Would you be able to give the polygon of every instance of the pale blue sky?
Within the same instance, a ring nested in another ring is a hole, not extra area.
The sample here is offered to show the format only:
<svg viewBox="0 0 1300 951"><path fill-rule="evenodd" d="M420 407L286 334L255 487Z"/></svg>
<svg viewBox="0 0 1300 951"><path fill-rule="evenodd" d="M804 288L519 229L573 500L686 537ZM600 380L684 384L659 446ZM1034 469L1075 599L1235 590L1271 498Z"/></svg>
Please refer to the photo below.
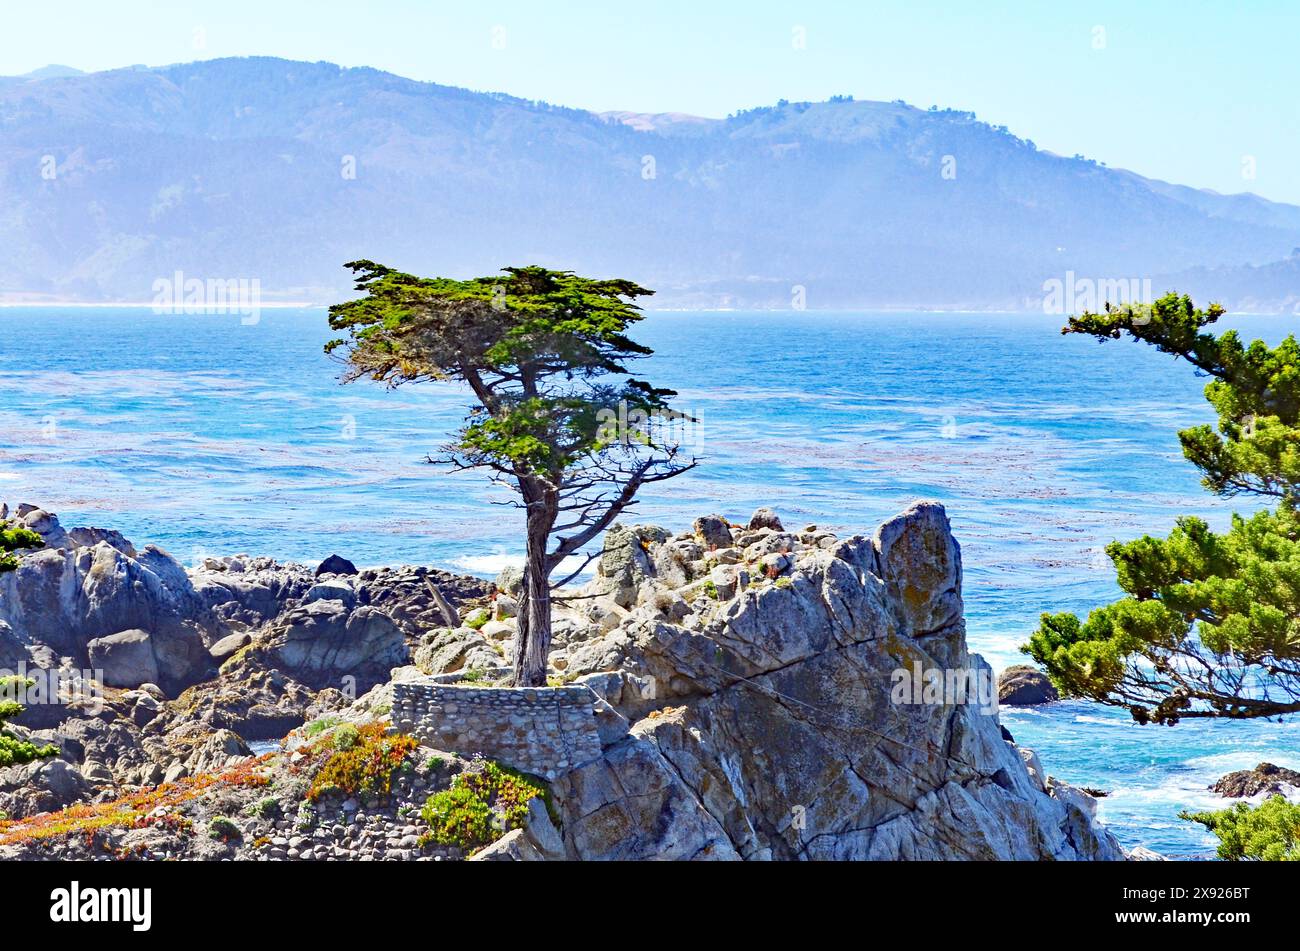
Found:
<svg viewBox="0 0 1300 951"><path fill-rule="evenodd" d="M1300 203L1300 56L1300 3L1295 0L1088 0L929 2L710 0L491 2L391 0L189 0L65 0L55 6L0 0L0 74L18 74L55 61L88 70L254 54L372 66L410 77L598 110L674 111L716 116L783 98L819 100L837 94L966 109L1056 152L1085 155L1151 176L1226 192L1253 191L1266 197ZM796 28L802 28L806 48L796 49ZM1253 158L1254 179L1242 174Z"/></svg>

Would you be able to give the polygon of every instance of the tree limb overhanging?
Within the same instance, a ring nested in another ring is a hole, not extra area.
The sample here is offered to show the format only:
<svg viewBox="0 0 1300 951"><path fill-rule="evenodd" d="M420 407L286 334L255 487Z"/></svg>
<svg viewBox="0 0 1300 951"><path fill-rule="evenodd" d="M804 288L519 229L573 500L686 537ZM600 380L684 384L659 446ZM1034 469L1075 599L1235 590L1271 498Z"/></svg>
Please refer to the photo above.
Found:
<svg viewBox="0 0 1300 951"><path fill-rule="evenodd" d="M1257 340L1246 347L1232 329L1217 336L1204 330L1225 313L1218 305L1198 310L1188 297L1169 294L1152 304L1115 307L1070 318L1064 332L1091 335L1103 342L1128 336L1186 360L1211 379L1204 392L1219 416L1217 429L1202 425L1179 433L1185 457L1202 471L1205 488L1220 496L1252 495L1277 501L1276 508L1247 517L1235 514L1228 532L1216 535L1201 518L1184 517L1165 540L1149 537L1106 547L1126 597L1091 612L1085 622L1071 614L1043 614L1040 627L1023 650L1043 665L1062 694L1129 708L1136 721L1173 724L1188 718L1252 719L1300 712L1300 438L1300 346L1291 335L1275 348Z"/></svg>

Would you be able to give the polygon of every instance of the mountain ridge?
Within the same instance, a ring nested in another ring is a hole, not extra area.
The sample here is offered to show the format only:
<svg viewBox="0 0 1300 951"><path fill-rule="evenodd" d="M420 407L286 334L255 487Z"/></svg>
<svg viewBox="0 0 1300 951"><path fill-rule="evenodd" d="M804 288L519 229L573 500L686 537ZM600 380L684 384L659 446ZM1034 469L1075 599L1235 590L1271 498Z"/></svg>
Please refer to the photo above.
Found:
<svg viewBox="0 0 1300 951"><path fill-rule="evenodd" d="M0 268L0 299L27 296L95 301L149 299L152 282L180 270L199 277L257 277L268 300L333 301L351 289L341 263L363 256L416 272L462 276L522 262L630 277L661 291L654 303L664 307L787 308L802 295L810 308L879 307L1038 309L1045 282L1073 272L1097 279L1147 277L1160 292L1168 282L1230 275L1233 288L1260 274L1280 275L1281 287L1248 288L1255 305L1286 306L1291 268L1272 268L1300 244L1300 208L1246 194L1223 196L1048 152L970 113L837 97L824 103L780 103L713 119L680 114L602 113L407 79L375 69L260 57L32 79L0 77L0 235L15 252Z"/></svg>

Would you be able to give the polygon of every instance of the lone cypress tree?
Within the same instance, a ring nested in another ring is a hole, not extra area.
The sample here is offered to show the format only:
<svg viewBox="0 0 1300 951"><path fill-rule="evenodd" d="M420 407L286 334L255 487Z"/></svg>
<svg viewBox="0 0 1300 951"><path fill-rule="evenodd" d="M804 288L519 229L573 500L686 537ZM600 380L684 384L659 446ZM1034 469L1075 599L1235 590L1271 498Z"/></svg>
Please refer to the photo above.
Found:
<svg viewBox="0 0 1300 951"><path fill-rule="evenodd" d="M667 405L674 393L634 379L610 380L627 374L626 363L653 352L627 337L628 328L643 317L634 299L652 293L629 280L594 280L534 266L504 269L503 275L464 280L418 278L365 260L349 264L363 298L330 307L330 327L350 334L326 345L346 361L345 383L364 376L393 386L432 379L467 383L477 402L442 460L462 469L483 469L516 494L526 522L524 583L512 660L516 685L544 685L551 638L551 591L576 577L582 566L556 582L551 577L564 560L577 555L630 506L641 487L680 475L697 464L664 436L671 420L685 418Z"/></svg>
<svg viewBox="0 0 1300 951"><path fill-rule="evenodd" d="M1300 711L1300 360L1300 346L1291 335L1275 348L1257 340L1244 346L1235 330L1215 335L1204 330L1225 313L1219 305L1197 310L1188 297L1169 294L1150 306L1106 307L1105 313L1072 317L1062 332L1092 335L1102 341L1128 336L1184 359L1210 378L1204 393L1218 415L1217 428L1204 424L1179 433L1184 454L1202 473L1204 487L1222 497L1242 495L1274 501L1276 507L1248 517L1234 514L1229 531L1218 535L1200 518L1182 517L1166 539L1147 537L1106 547L1127 597L1092 611L1085 622L1071 613L1043 614L1040 627L1023 649L1042 665L1062 694L1127 707L1136 721L1173 724L1184 718L1258 718Z"/></svg>

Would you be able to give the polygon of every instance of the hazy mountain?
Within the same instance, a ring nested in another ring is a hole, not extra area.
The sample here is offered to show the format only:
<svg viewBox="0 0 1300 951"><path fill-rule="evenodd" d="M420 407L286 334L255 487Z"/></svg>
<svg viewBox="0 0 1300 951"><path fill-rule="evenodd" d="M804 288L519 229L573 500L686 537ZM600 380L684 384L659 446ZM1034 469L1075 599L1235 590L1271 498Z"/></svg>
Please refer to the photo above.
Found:
<svg viewBox="0 0 1300 951"><path fill-rule="evenodd" d="M37 79L56 78L85 75L83 71L75 68L57 64L50 64L25 74L19 78Z"/></svg>
<svg viewBox="0 0 1300 951"><path fill-rule="evenodd" d="M1234 267L1196 267L1156 281L1159 288L1176 288L1192 295L1197 302L1220 301L1234 311L1262 313L1283 312L1300 316L1300 247L1290 258L1258 266L1246 265Z"/></svg>
<svg viewBox="0 0 1300 951"><path fill-rule="evenodd" d="M1300 242L1300 207L1174 186L1048 152L968 114L875 102L784 103L718 120L686 116L588 112L407 80L381 71L257 58L89 74L0 78L0 238L8 252L0 263L0 294L148 301L159 277L258 278L267 297L332 301L351 288L341 263L363 256L417 272L465 275L528 262L633 278L660 290L656 306L789 306L795 285L806 288L808 306L1038 306L1044 281L1072 271L1087 278L1156 278L1197 268L1233 268L1284 260Z"/></svg>

